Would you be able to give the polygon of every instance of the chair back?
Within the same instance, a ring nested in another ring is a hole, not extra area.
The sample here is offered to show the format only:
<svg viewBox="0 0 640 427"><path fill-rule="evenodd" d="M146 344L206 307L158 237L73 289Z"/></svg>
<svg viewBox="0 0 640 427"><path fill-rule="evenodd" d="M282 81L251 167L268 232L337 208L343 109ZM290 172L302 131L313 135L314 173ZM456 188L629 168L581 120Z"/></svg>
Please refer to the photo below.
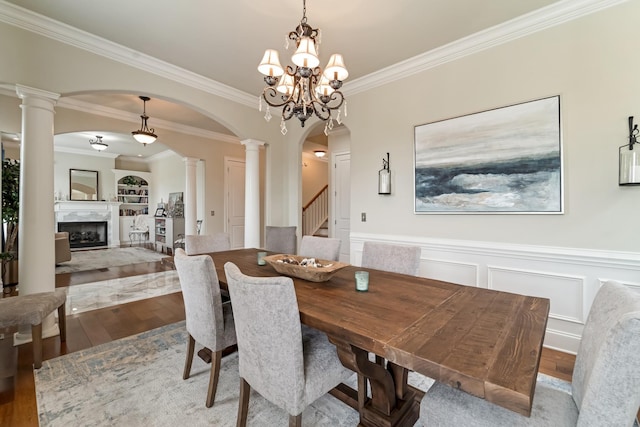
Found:
<svg viewBox="0 0 640 427"><path fill-rule="evenodd" d="M145 232L149 230L148 219L147 215L136 215L133 222L132 226L132 230L139 231L145 231Z"/></svg>
<svg viewBox="0 0 640 427"><path fill-rule="evenodd" d="M303 393L305 382L301 326L296 295L292 279L285 277L252 277L244 275L234 263L227 262L224 267L229 291L233 306L239 358L239 374L249 385L274 404L286 409L298 405Z"/></svg>
<svg viewBox="0 0 640 427"><path fill-rule="evenodd" d="M327 238L307 235L302 237L302 238L298 255L306 257L310 257L328 260L338 261L340 252L341 240L334 238Z"/></svg>
<svg viewBox="0 0 640 427"><path fill-rule="evenodd" d="M572 380L572 396L579 410L578 426L626 425L631 426L640 405L640 294L632 291L620 283L609 281L602 286L595 297L584 328L574 368Z"/></svg>
<svg viewBox="0 0 640 427"><path fill-rule="evenodd" d="M273 252L285 254L296 254L297 238L296 236L297 226L266 226L265 241L265 249Z"/></svg>
<svg viewBox="0 0 640 427"><path fill-rule="evenodd" d="M217 348L224 343L224 322L221 295L218 278L212 258L206 255L192 256L187 256L183 249L177 248L175 252L174 261L179 278L183 296L186 318L186 328L188 332L196 341L215 352L223 348Z"/></svg>
<svg viewBox="0 0 640 427"><path fill-rule="evenodd" d="M387 244L372 242L365 242L363 246L362 263L362 267L416 276L419 276L421 250L418 246L406 246Z"/></svg>
<svg viewBox="0 0 640 427"><path fill-rule="evenodd" d="M211 235L185 235L185 250L187 255L196 255L228 250L231 249L230 237L228 233L218 233Z"/></svg>

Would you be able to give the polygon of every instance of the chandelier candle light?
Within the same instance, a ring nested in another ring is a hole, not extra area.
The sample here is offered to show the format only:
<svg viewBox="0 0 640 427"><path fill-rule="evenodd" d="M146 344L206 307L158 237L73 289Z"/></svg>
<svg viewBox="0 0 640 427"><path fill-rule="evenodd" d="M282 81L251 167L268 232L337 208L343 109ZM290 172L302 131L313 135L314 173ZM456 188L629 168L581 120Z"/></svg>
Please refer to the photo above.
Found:
<svg viewBox="0 0 640 427"><path fill-rule="evenodd" d="M295 41L297 49L291 59L295 66L287 65L286 69L280 65L278 50L267 49L257 70L264 75L264 80L267 85L259 99L259 110L262 111L262 99L268 104L264 120L270 121L272 116L268 107L283 107L280 128L284 136L287 130L285 122L294 116L299 119L302 127L313 114L321 120L326 121L324 132L326 136L333 127L332 111L337 110L336 122L341 125L341 108L344 103L344 115L347 116L346 102L343 95L339 90L348 74L341 54L332 54L324 71L319 66L317 49L320 44L320 30L307 25L306 10L306 1L303 0L303 15L299 25L286 38L286 49L289 45L289 41Z"/></svg>

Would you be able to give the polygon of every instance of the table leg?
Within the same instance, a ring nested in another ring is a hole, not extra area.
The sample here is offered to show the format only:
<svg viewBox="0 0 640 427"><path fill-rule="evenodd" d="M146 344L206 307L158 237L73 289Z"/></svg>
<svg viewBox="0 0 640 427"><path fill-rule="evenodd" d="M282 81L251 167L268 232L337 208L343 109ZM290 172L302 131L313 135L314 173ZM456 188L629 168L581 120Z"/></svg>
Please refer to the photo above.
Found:
<svg viewBox="0 0 640 427"><path fill-rule="evenodd" d="M372 426L381 427L413 426L419 417L420 403L424 393L407 385L408 370L394 363L388 363L386 368L382 365L369 361L368 352L336 338L329 337L330 341L336 345L339 357L344 366L348 367L367 379L371 387L371 399L360 395L358 400L364 399L364 405L359 409L360 404L355 408L360 410L360 425L365 427ZM360 387L363 381L358 381Z"/></svg>

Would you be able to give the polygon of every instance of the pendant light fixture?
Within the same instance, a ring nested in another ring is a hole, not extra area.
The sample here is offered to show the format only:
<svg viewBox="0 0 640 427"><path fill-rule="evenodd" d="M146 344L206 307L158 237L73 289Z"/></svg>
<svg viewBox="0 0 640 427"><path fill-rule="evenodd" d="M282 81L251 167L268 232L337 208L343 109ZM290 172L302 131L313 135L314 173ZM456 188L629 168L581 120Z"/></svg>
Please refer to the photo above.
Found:
<svg viewBox="0 0 640 427"><path fill-rule="evenodd" d="M154 129L148 127L147 121L149 118L146 114L146 102L150 100L150 98L145 96L138 96L143 102L143 114L140 116L142 120L141 129L136 131L133 131L132 134L134 138L145 146L152 143L157 139L157 135L154 133Z"/></svg>
<svg viewBox="0 0 640 427"><path fill-rule="evenodd" d="M344 115L347 115L346 102L343 95L339 90L348 74L341 54L332 54L324 71L319 66L317 48L320 43L320 30L307 25L306 8L306 1L303 0L303 16L295 30L290 32L286 39L286 48L291 40L296 43L296 50L291 59L294 65L283 68L279 61L279 53L272 49L267 49L258 67L258 71L263 74L266 85L259 99L259 109L262 110L262 99L267 103L265 120L270 121L272 116L268 107L282 108L282 116L280 127L283 136L287 131L285 122L294 116L298 118L303 128L306 120L313 115L326 122L324 133L326 135L334 127L332 113L337 109L336 122L341 125L341 108L344 104Z"/></svg>
<svg viewBox="0 0 640 427"><path fill-rule="evenodd" d="M108 145L102 141L102 136L97 135L95 140L90 139L89 141L92 148L93 148L98 151L103 151L107 149Z"/></svg>

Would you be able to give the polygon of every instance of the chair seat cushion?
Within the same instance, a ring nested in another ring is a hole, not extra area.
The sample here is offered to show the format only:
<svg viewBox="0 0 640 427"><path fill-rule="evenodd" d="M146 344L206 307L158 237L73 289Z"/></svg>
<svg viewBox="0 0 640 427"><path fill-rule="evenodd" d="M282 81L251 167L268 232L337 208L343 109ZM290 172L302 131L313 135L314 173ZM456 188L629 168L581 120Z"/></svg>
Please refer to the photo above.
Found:
<svg viewBox="0 0 640 427"><path fill-rule="evenodd" d="M428 391L422 401L420 412L420 419L425 425L434 426L472 426L476 427L517 426L556 427L571 426L575 427L578 419L578 410L570 393L570 383L554 380L541 381L539 376L535 391L531 416L529 418L441 383L436 382Z"/></svg>
<svg viewBox="0 0 640 427"><path fill-rule="evenodd" d="M303 344L305 382L303 400L299 408L299 414L309 405L335 387L338 383L346 381L355 373L343 366L339 360L336 348L328 339L325 333L301 324Z"/></svg>
<svg viewBox="0 0 640 427"><path fill-rule="evenodd" d="M8 327L18 325L39 325L45 317L66 302L66 289L58 289L52 292L37 293L0 299L0 327Z"/></svg>

